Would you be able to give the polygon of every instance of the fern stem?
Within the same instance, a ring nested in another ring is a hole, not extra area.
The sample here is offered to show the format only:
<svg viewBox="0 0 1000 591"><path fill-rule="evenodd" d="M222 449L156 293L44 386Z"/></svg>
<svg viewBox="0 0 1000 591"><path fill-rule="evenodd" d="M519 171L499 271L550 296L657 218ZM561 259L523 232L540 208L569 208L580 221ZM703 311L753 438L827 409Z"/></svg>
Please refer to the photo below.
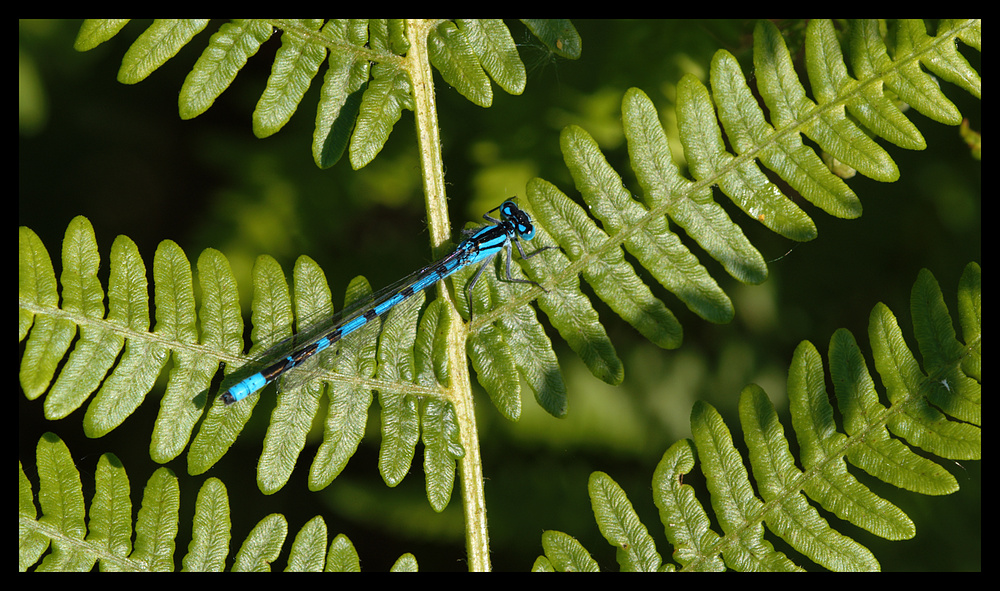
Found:
<svg viewBox="0 0 1000 591"><path fill-rule="evenodd" d="M468 569L477 572L490 571L490 562L482 466L467 357L465 351L467 328L463 322L452 322L448 340L448 354L451 371L448 398L453 404L461 430L460 437L466 455L460 460L459 477L466 523L466 538ZM427 46L428 34L439 21L418 19L407 20L407 33L410 49L407 55L415 103L415 122L422 169L429 231L435 256L441 256L440 248L450 240L451 233L444 180L444 172L431 66ZM440 296L449 300L451 313L457 314L448 290L442 288Z"/></svg>

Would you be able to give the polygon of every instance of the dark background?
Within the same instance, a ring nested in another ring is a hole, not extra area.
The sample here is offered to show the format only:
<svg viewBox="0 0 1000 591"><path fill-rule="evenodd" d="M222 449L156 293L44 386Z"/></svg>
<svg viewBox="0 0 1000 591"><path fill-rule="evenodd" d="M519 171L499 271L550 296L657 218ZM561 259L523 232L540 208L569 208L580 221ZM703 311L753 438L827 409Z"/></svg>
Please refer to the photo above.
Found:
<svg viewBox="0 0 1000 591"><path fill-rule="evenodd" d="M107 257L116 234L135 240L148 266L159 241L176 240L193 263L203 248L218 248L228 257L240 281L244 310L249 309L249 270L258 254L274 255L289 273L296 256L307 254L324 267L337 301L351 277L364 273L375 287L385 285L430 261L412 114L405 111L382 153L362 171L352 171L346 159L327 171L316 168L309 151L320 87L318 76L293 119L281 132L263 141L252 136L251 115L267 78L281 34L275 33L206 114L186 122L178 117L177 96L186 75L222 21L214 21L175 57L139 85L122 85L115 80L123 54L150 21L133 21L114 39L85 54L72 50L80 20L19 21L19 224L35 230L48 248L58 275L61 238L72 217L84 214L95 227L107 286ZM568 389L570 413L561 421L544 414L526 392L520 423L502 420L481 390L477 398L494 569L526 571L541 552L540 534L550 528L579 538L604 570L617 570L613 549L599 536L585 487L590 472L604 470L622 486L668 562L669 549L650 494L651 473L669 444L690 434L689 413L695 399L708 400L723 414L740 450L744 448L735 409L741 387L753 381L768 391L791 438L784 384L793 349L808 339L825 355L832 331L844 326L854 333L874 374L867 336L868 314L879 300L894 310L911 350L916 348L909 312L909 292L921 267L935 274L954 316L958 278L969 261L981 262L981 169L954 128L936 123L911 110L907 113L924 135L929 149L913 153L880 141L900 167L901 180L887 185L859 176L847 181L865 206L861 219L840 221L805 203L820 235L769 265L771 278L761 286L742 286L693 247L733 300L738 314L729 326L708 325L656 285L656 291L684 324L685 342L677 351L662 351L645 341L600 302L595 303L625 365L625 384L614 388L594 379L552 330ZM689 71L706 82L711 56L721 47L735 54L750 72L752 21L573 21L584 42L580 61L556 58L516 21L508 21L529 75L524 95L511 97L494 85L494 105L486 110L471 104L435 76L453 227L457 230L539 175L577 197L558 148L558 133L567 124L578 124L592 134L633 193L640 191L630 171L620 118L621 96L631 85L643 89L657 106L669 135L677 136L672 110L675 85ZM425 498L419 447L411 475L392 490L377 475L378 411L374 404L363 446L340 477L321 493L308 493L305 482L318 432L283 491L268 497L256 491L256 461L270 408L264 400L229 454L207 474L189 478L184 454L168 464L181 481L181 515L175 565L186 553L196 492L208 476L219 476L229 488L234 526L229 563L253 525L271 512L285 514L290 536L275 567L283 569L292 537L312 516L322 515L332 536L344 532L355 544L365 570L387 570L404 551L414 553L422 570L465 570L462 506L457 489L443 515L432 512ZM939 461L956 476L962 490L948 497L924 497L881 484L855 469L857 477L904 510L917 525L917 537L903 542L887 542L823 512L837 528L871 549L885 570L980 570L980 462ZM101 453L115 452L127 468L137 512L144 483L156 468L147 451L164 378L144 405L118 429L98 441L82 436L82 408L61 422L42 418L42 400L19 399L19 459L38 490L33 451L43 431L53 431L66 441L81 472L87 504L93 495L93 470ZM747 219L716 189L716 195L768 261L781 257L794 245ZM944 92L981 131L981 102L943 81ZM767 538L806 568L816 568L768 532ZM703 480L697 470L686 478L709 506ZM979 72L980 54L961 48Z"/></svg>

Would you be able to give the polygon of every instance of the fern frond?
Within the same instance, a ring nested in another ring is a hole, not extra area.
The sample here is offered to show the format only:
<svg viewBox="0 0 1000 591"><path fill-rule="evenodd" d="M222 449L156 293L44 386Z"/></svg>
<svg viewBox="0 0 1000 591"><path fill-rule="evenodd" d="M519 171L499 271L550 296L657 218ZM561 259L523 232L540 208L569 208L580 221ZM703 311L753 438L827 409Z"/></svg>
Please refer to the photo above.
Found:
<svg viewBox="0 0 1000 591"><path fill-rule="evenodd" d="M369 164L381 150L404 109L415 109L410 69L417 66L406 57L411 44L406 29L414 24L401 19L235 19L220 26L184 81L179 98L180 115L184 120L202 115L233 82L244 66L278 28L283 32L267 84L253 114L253 133L262 138L275 134L289 121L325 60L329 65L323 80L313 140L314 161L323 169L335 164L349 145L351 165L357 169ZM432 22L418 42L427 43L431 61L450 85L475 104L485 107L492 105L491 77L506 93L521 94L527 77L509 30L500 20L466 20ZM123 58L119 81L130 84L140 82L174 56L209 24L207 19L157 19L142 33ZM579 57L581 40L569 21L548 22L532 21L530 27L568 59ZM74 47L82 52L114 37L128 20L92 19L83 22Z"/></svg>
<svg viewBox="0 0 1000 591"><path fill-rule="evenodd" d="M665 452L653 476L654 500L678 564L689 570L796 570L802 567L791 557L775 549L763 536L766 527L802 556L831 570L877 570L880 564L866 547L833 528L814 505L878 536L895 541L914 537L915 525L903 511L875 493L847 470L847 461L885 482L922 494L949 494L959 489L956 479L941 465L914 452L913 446L947 459L979 459L981 455L981 376L966 372L981 349L981 315L961 313L961 308L981 309L981 269L976 263L968 264L959 285L960 323L965 342L958 341L938 284L929 271L922 269L911 294L914 333L924 358L923 368L916 362L891 313L882 303L873 309L869 331L875 362L889 401L887 408L880 401L862 354L850 333L842 328L832 336L828 358L835 396L844 422L842 431L836 424L820 355L808 340L797 347L787 378L792 424L798 442L801 468L797 465L774 407L761 387L749 384L740 395L739 416L759 497L722 416L707 403L697 402L692 411L693 441L678 441ZM621 570L660 570L674 565L661 565L655 545L623 491L606 473L594 472L588 486L597 523L609 544L615 548ZM576 568L562 548L574 548L565 533L547 532L542 536L546 556L535 563L550 568ZM693 469L697 450L721 533L714 531L706 511L682 477ZM573 555L591 556L580 546Z"/></svg>
<svg viewBox="0 0 1000 591"><path fill-rule="evenodd" d="M19 569L22 573L37 564L35 571L91 571L96 562L101 571L171 571L175 569L180 497L177 479L166 467L157 469L146 483L137 518L133 521L129 479L124 467L114 454L102 454L95 473L95 494L87 521L80 474L65 443L52 433L47 433L39 441L36 452L41 516L34 502L32 483L19 462ZM225 485L217 478L208 478L198 492L192 526L192 540L181 561L183 570L192 572L223 571L230 553L231 529L229 499ZM319 572L360 570L358 555L349 539L341 533L327 545L327 527L322 517L316 516L297 532L288 557L287 570ZM288 523L282 514L272 514L261 520L248 535L233 559L232 571L268 571L282 550L288 533ZM408 553L396 562L416 571L416 560ZM135 543L132 547L133 526L135 531Z"/></svg>
<svg viewBox="0 0 1000 591"><path fill-rule="evenodd" d="M208 404L212 379L223 361L231 374L242 363L243 326L236 283L227 260L215 250L204 250L197 264L202 307L196 312L192 271L187 258L175 243L164 241L157 250L153 266L156 325L151 331L145 266L132 241L120 235L112 247L108 295L110 311L104 318L103 289L96 277L100 259L92 226L80 216L69 225L63 245L62 306L50 258L35 234L25 227L20 229L19 332L26 341L20 376L26 396L35 397L48 390L45 406L47 418L62 418L83 405L91 395L84 421L87 434L96 438L116 428L139 407L172 356L173 361L153 431L150 452L154 460L165 463L180 454L189 443L188 468L193 475L205 472L224 456L252 414L254 401L228 408ZM428 307L419 330L417 313L422 297L414 297L415 306L402 306L385 320L381 340L376 322L356 339L346 339L335 356L323 360L303 383L292 383L280 393L265 440L258 471L259 486L268 493L282 489L306 443L306 436L318 414L326 412L324 439L313 462L309 481L315 490L327 486L345 466L363 436L375 388L380 391L385 439L379 462L387 482L397 484L409 470L421 430L433 470L428 472L428 487L446 505L457 458L463 456L451 403L429 404L423 398L443 396L439 383L449 381L438 336L448 317L439 302ZM306 257L299 260L294 271L294 303L281 267L270 257L261 257L254 268L253 356L291 338L293 317L298 319L300 329L332 314L330 291L320 267ZM371 292L361 277L348 287L347 305ZM331 384L329 408L319 408L326 383ZM192 432L208 406L208 412L192 442ZM226 379L232 381L251 369L244 367Z"/></svg>
<svg viewBox="0 0 1000 591"><path fill-rule="evenodd" d="M758 161L814 205L836 217L855 218L861 215L861 201L822 159L828 156L874 179L889 182L899 177L896 164L868 134L877 135L908 149L922 149L925 143L914 125L883 95L890 86L902 100L914 100L914 109L931 111L951 104L941 93L915 95L910 88L932 80L918 68L923 63L977 96L980 92L979 76L954 49L956 39L967 39L975 46L981 21L942 21L935 37L922 33L923 22L895 21L887 45L874 22L854 22L847 33L856 78L849 77L836 30L829 21L811 21L806 34L806 64L814 99L807 97L781 33L766 19L755 27L753 56L757 88L769 113L769 123L733 54L721 49L711 62L710 91L692 75L685 76L677 86L677 116L680 139L693 180L685 178L674 163L654 103L640 89L629 89L622 100L622 115L631 164L643 193L639 202L584 129L570 125L561 132L562 154L586 207L600 221L601 229L553 185L537 179L528 184L527 193L543 245L558 245L562 251L526 262L529 277L552 290L539 296L540 306L595 375L611 384L621 381L620 363L588 303L582 301L575 276L579 271L606 303L653 342L668 349L679 345L682 327L622 260L622 247L693 312L710 322L727 323L734 315L732 302L695 253L669 225L674 222L731 276L744 283L763 283L768 273L764 259L743 233L745 224L758 222L784 237L801 242L817 237L816 224L758 165ZM734 221L713 198L712 187L717 186L749 219ZM803 135L820 146L823 156L803 142Z"/></svg>

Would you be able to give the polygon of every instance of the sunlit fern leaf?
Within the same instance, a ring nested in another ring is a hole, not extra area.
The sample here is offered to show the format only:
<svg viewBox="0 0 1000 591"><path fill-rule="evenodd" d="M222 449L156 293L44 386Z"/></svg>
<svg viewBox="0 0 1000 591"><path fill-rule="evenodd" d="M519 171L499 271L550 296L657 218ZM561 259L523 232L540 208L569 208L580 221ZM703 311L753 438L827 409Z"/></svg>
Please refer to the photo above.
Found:
<svg viewBox="0 0 1000 591"><path fill-rule="evenodd" d="M156 339L126 339L123 354L117 362L116 370L106 378L88 407L84 420L84 428L89 437L101 437L117 427L135 411L152 388L169 357L169 348ZM108 323L132 334L147 333L150 327L149 292L145 266L134 242L123 236L118 236L113 243L110 258L111 271L108 294L109 306Z"/></svg>
<svg viewBox="0 0 1000 591"><path fill-rule="evenodd" d="M329 168L339 160L349 143L360 109L361 99L368 83L372 64L360 53L368 39L366 21L354 20L337 20L328 22L322 29L322 33L328 36L332 43L352 48L357 51L331 51L322 85L312 145L314 161L321 168Z"/></svg>
<svg viewBox="0 0 1000 591"><path fill-rule="evenodd" d="M602 535L616 550L617 562L622 570L629 572L658 570L662 563L662 558L656 550L654 540L639 519L625 493L608 475L601 472L593 472L588 481L588 489L595 518Z"/></svg>
<svg viewBox="0 0 1000 591"><path fill-rule="evenodd" d="M609 238L580 207L550 183L536 178L528 184L527 195L534 218L539 220L535 239L541 246L561 245L561 250L550 251L527 262L528 274L536 281L545 282L550 278L560 278L559 269L573 268L574 275L540 298L540 305L563 335L579 354L584 345L596 347L607 371L594 372L608 383L616 384L622 379L620 364L611 345L598 323L590 330L596 334L579 342L571 337L575 334L584 334L591 314L596 314L580 291L576 272L582 257L586 263L579 271L595 292L625 320L652 342L665 349L678 348L682 340L682 329L676 318L640 279L619 248L599 250L607 244ZM579 299L579 310L566 315L565 304ZM567 324L563 318L572 319L582 315L581 322ZM593 373L596 364L587 363ZM580 354L586 360L589 356Z"/></svg>
<svg viewBox="0 0 1000 591"><path fill-rule="evenodd" d="M673 557L682 565L695 570L720 571L726 568L717 550L720 537L711 527L711 523L705 509L697 499L693 487L683 485L683 476L694 468L696 454L693 442L689 440L681 440L672 445L663 455L655 470L653 478L653 499L668 538L674 545Z"/></svg>
<svg viewBox="0 0 1000 591"><path fill-rule="evenodd" d="M378 392L381 411L381 425L382 439L379 456L379 469L387 485L394 486L401 482L410 469L419 437L419 399L411 394L389 388L381 388ZM387 382L414 382L416 375L416 353L414 349L417 333L410 328L417 323L418 305L404 309L405 314L392 315L384 324L378 356L377 379ZM433 316L435 312L429 311L427 315Z"/></svg>
<svg viewBox="0 0 1000 591"><path fill-rule="evenodd" d="M179 97L180 116L186 120L204 113L232 83L251 57L280 29L282 34L268 81L252 116L254 134L261 138L275 134L292 118L324 61L328 63L323 79L312 148L315 164L324 169L337 162L349 145L351 165L359 169L373 160L381 150L404 109L413 110L413 91L409 69L417 65L406 57L413 41L405 19L234 19L219 26L184 81ZM507 26L498 19L472 20L434 20L417 42L428 44L431 61L449 85L474 103L487 108L492 102L491 78L508 93L521 94L526 84L525 69ZM209 24L207 19L156 19L138 38L124 56L118 80L131 84L141 81L174 56ZM562 56L573 60L580 56L581 40L569 21L531 21L531 27ZM74 48L87 51L115 36L129 21L120 19L88 19L81 26Z"/></svg>
<svg viewBox="0 0 1000 591"><path fill-rule="evenodd" d="M457 19L455 23L464 35L486 73L503 89L510 94L517 95L522 93L526 84L526 70L517 53L517 49L509 30L502 21L494 19Z"/></svg>
<svg viewBox="0 0 1000 591"><path fill-rule="evenodd" d="M68 349L75 335L77 325L70 319L43 313L46 308L55 309L59 308L59 294L53 266L44 245L32 230L22 227L19 231L19 339L23 340L31 334L26 344L19 373L20 386L28 399L34 399L48 390L58 365ZM72 244L71 237L83 235L81 249L86 251L82 257L73 257L71 248L68 256L64 256L63 283L87 283L81 278L90 275L92 264L82 262L98 257L92 229L86 218L78 217L71 222L64 244ZM80 309L82 293L74 298L72 290L65 298L66 305ZM52 404L55 409L62 407L65 396L60 396L57 403ZM65 416L61 410L49 411L56 417ZM103 309L103 291L98 299ZM86 243L88 235L92 241ZM117 348L111 356L117 355Z"/></svg>
<svg viewBox="0 0 1000 591"><path fill-rule="evenodd" d="M542 546L546 554L537 561L533 571L542 571L551 572L555 570L562 572L596 572L600 570L597 563L580 543L576 539L561 532L549 530L542 534Z"/></svg>
<svg viewBox="0 0 1000 591"><path fill-rule="evenodd" d="M325 544L328 534L326 525L322 517L316 516L304 525L296 535L292 543L288 565L285 571L300 572L320 572L325 564Z"/></svg>
<svg viewBox="0 0 1000 591"><path fill-rule="evenodd" d="M243 324L237 298L226 299L223 295L236 296L236 287L226 261L219 251L205 250L198 260L198 277L202 302L201 311L197 311L190 264L181 248L173 241L164 241L157 247L153 268L156 308L156 332L177 345L172 350L173 366L154 426L150 449L151 457L162 464L178 456L189 443L195 424L201 417L213 376L218 372L218 360L198 353L200 319L201 345L238 356L242 349ZM192 393L198 393L193 404Z"/></svg>
<svg viewBox="0 0 1000 591"><path fill-rule="evenodd" d="M62 308L51 261L34 232L21 227L19 239L19 332L26 341L19 378L25 393L49 389L45 410L63 417L90 401L83 421L87 432L98 437L117 427L139 407L171 358L172 362L150 444L151 457L163 463L176 457L191 443L187 468L193 475L205 472L227 453L251 415L259 395L229 408L215 403L209 392L221 360L228 367L222 388L257 370L264 360L243 367L243 325L236 282L225 258L215 250L204 250L197 264L202 307L196 310L192 271L185 255L174 242L164 241L156 251L153 267L156 325L151 331L146 269L132 241L120 235L111 249L107 318L103 306L104 291L97 277L100 261L92 226L81 216L70 223L62 246ZM271 493L283 487L305 447L305 437L321 412L328 423L310 475L313 488L325 487L343 469L364 434L374 389L383 393L385 438L379 464L387 481L397 483L410 469L420 431L419 399L426 396L441 396L440 381L448 381L446 343L439 337L449 315L441 313L441 303L430 306L424 320L439 319L420 329L431 333L421 340L416 319L424 294L419 294L378 322L341 343L333 356L318 355L316 366L291 374L278 395L258 465L258 486ZM260 257L253 269L252 357L291 345L293 319L298 319L297 332L311 333L313 324L331 315L331 296L324 274L313 261L303 256L294 269L294 302L282 269L271 257ZM463 454L451 405L446 404L430 415L437 436L425 441L425 452L435 458L437 483L429 483L430 490L450 492L444 468ZM362 278L349 288L348 302L365 297L371 290ZM328 383L330 405L319 408ZM195 424L203 419L192 441Z"/></svg>
<svg viewBox="0 0 1000 591"><path fill-rule="evenodd" d="M843 430L836 423L820 355L809 341L802 342L793 355L787 386L793 429L799 446L799 467L773 404L759 385L747 385L740 396L739 417L755 485L721 415L707 403L697 402L692 411L692 441L678 441L665 452L653 476L653 496L675 560L686 570L797 570L803 567L763 538L765 528L782 539L801 556L832 570L875 570L881 567L871 551L827 522L818 507L889 541L913 538L917 528L901 509L876 494L847 470L847 462L886 482L922 494L949 494L959 488L953 476L936 462L913 451L911 445L948 459L977 459L981 458L981 427L967 419L979 417L981 377L965 373L966 360L981 349L981 314L959 312L959 322L966 341L959 343L938 285L929 271L921 270L911 296L914 333L926 360L922 368L914 361L891 312L880 303L873 312L870 327L873 355L891 405L882 406L860 349L849 332L840 328L831 339L829 358L834 393L844 421ZM589 486L595 517L603 535L616 550L621 570L660 570L659 553L624 492L606 473L594 472ZM981 270L977 263L969 263L959 283L959 307L981 308ZM697 453L721 532L714 531L708 513L682 478L694 468ZM552 540L569 538L558 532L543 533L547 567L572 566ZM581 546L574 553L590 556Z"/></svg>
<svg viewBox="0 0 1000 591"><path fill-rule="evenodd" d="M489 107L492 103L492 92L489 79L480 64L479 57L474 51L467 38L453 22L445 21L428 34L428 52L432 65L440 71L443 79L475 104L482 107Z"/></svg>
<svg viewBox="0 0 1000 591"><path fill-rule="evenodd" d="M67 446L51 432L43 435L36 448L39 507L35 505L34 485L19 462L19 571L91 571L96 563L101 571L171 571L176 568L181 494L176 476L164 467L155 471L144 486L141 504L135 517L130 498L131 486L125 468L114 454L101 455L94 473L94 496L88 511L83 497L81 476ZM232 571L268 571L283 550L288 534L288 524L284 516L274 513L261 519L231 557L231 525L229 497L225 485L216 478L207 479L198 492L191 526L191 541L179 563L186 572L222 572L232 559ZM328 529L322 517L315 516L296 533L288 554L287 569L314 572L359 569L359 558L350 540L342 534L328 542ZM410 554L411 568L417 567Z"/></svg>
<svg viewBox="0 0 1000 591"><path fill-rule="evenodd" d="M236 555L233 567L233 572L269 572L271 563L277 559L288 532L287 520L280 514L272 514L265 517L255 525L248 536L247 541Z"/></svg>
<svg viewBox="0 0 1000 591"><path fill-rule="evenodd" d="M209 478L202 486L197 495L193 520L191 542L182 561L183 570L189 572L221 572L225 567L231 534L230 509L225 485L217 478Z"/></svg>
<svg viewBox="0 0 1000 591"><path fill-rule="evenodd" d="M719 543L726 566L741 571L782 571L793 570L798 567L783 553L775 550L771 543L764 539L763 517L765 508L764 502L755 495L743 459L734 445L731 434L718 412L708 404L700 401L695 404L691 414L692 432L705 477L707 488L711 495L711 504L722 531Z"/></svg>
<svg viewBox="0 0 1000 591"><path fill-rule="evenodd" d="M813 222L754 166L752 160L757 159L766 167L776 173L804 198L831 215L853 219L861 215L861 203L844 181L830 172L815 151L803 144L801 135L788 123L783 130L773 114L768 123L734 56L725 51L718 51L713 59L711 69L711 84L720 119L730 144L738 156L730 165L719 167L720 187L738 207L769 228L791 239L803 241L815 238L816 232ZM734 178L745 177L750 190L743 189Z"/></svg>
<svg viewBox="0 0 1000 591"><path fill-rule="evenodd" d="M412 84L406 72L384 64L376 64L371 68L372 78L362 97L357 120L350 142L350 157L352 166L356 169L361 168L375 158L386 142L396 122L400 119L403 109L413 110Z"/></svg>
<svg viewBox="0 0 1000 591"><path fill-rule="evenodd" d="M87 51L114 37L132 19L85 19L81 26L74 44L74 49L78 51Z"/></svg>
<svg viewBox="0 0 1000 591"><path fill-rule="evenodd" d="M179 500L176 478L164 467L154 472L146 486L135 526L135 547L132 543L133 518L129 496L130 485L123 467L115 456L106 454L99 460L95 474L96 484L89 524L84 523L85 510L79 473L65 444L53 434L47 432L38 443L36 457L40 487L38 495L42 514L39 518L31 494L32 484L19 466L22 493L19 510L19 528L21 540L20 567L22 571L35 564L50 543L49 552L35 570L89 571L98 560L102 571L142 570L147 571L172 570Z"/></svg>
<svg viewBox="0 0 1000 591"><path fill-rule="evenodd" d="M733 223L723 208L714 201L708 188L693 190L692 183L680 178L670 156L665 133L660 125L651 101L640 91L631 89L623 101L623 111L635 125L626 124L633 166L651 207L663 205L669 218L680 226L711 256L721 263L729 274L743 282L754 284L763 282L767 276L767 268L762 256L749 242L738 225ZM693 174L699 180L711 179L716 174L717 166L731 161L733 157L726 152L708 91L690 75L686 75L678 86L678 102L687 108L678 112L680 138ZM737 175L727 175L719 180L733 194L749 191L748 198L769 203L777 190L753 166L747 166ZM739 189L730 183L737 179L741 182ZM672 199L671 193L686 196ZM772 209L767 213L773 217L777 212Z"/></svg>
<svg viewBox="0 0 1000 591"><path fill-rule="evenodd" d="M306 35L317 35L323 24L323 19L301 19L296 23L303 28L293 33L285 32L282 36L282 44L275 56L274 63L264 91L253 113L253 129L256 136L262 138L267 137L278 131L290 120L326 57L327 52L323 46L309 41Z"/></svg>
<svg viewBox="0 0 1000 591"><path fill-rule="evenodd" d="M364 434L368 416L368 410L373 400L372 389L361 383L354 383L349 379L333 381L328 391L329 402L323 440L310 468L309 486L313 491L325 488L343 469L356 450ZM333 366L339 375L362 380L374 379L376 350L380 326L378 322L366 324L360 331L360 338L349 339L340 346ZM352 282L347 291L346 307L370 294L371 290L366 280ZM284 396L294 399L296 395L285 391Z"/></svg>
<svg viewBox="0 0 1000 591"><path fill-rule="evenodd" d="M625 248L669 290L701 317L714 322L727 322L732 319L733 309L730 300L693 254L670 228L662 216L648 216L649 212L633 199L630 193L624 186L621 178L611 167L590 135L577 126L569 126L562 132L561 141L564 157L578 189L594 214L613 237L620 235ZM617 248L617 245L609 244L604 248Z"/></svg>
<svg viewBox="0 0 1000 591"><path fill-rule="evenodd" d="M273 29L269 23L259 20L236 20L222 25L217 32L212 35L206 48L196 62L182 85L179 96L180 115L182 119L191 119L207 111L215 101L232 83L239 72L247 62L272 35Z"/></svg>
<svg viewBox="0 0 1000 591"><path fill-rule="evenodd" d="M827 152L869 177L887 182L898 179L899 172L889 155L859 128L847 119L844 110L848 97L839 97L838 101L815 103L806 96L805 88L799 80L783 38L775 26L767 21L760 21L755 31L754 70L758 80L758 88L770 112L771 123L778 129L795 124L801 131ZM808 55L808 60L822 59L821 56Z"/></svg>
<svg viewBox="0 0 1000 591"><path fill-rule="evenodd" d="M118 81L127 84L134 84L143 80L174 56L189 42L208 25L209 19L156 19L139 37L132 45L123 58L121 67L118 74Z"/></svg>
<svg viewBox="0 0 1000 591"><path fill-rule="evenodd" d="M440 512L447 508L454 486L454 480L457 460L464 456L465 452L459 440L460 427L453 406L439 399L426 399L421 406L421 439L425 448L423 467L426 477L426 490L429 501L434 510Z"/></svg>
<svg viewBox="0 0 1000 591"><path fill-rule="evenodd" d="M806 64L813 93L820 103L835 102L839 96L851 96L845 107L858 121L881 137L903 148L918 150L926 147L925 141L913 123L909 121L884 93L881 80L874 76L870 84L861 87L848 73L833 25L830 21L819 19L810 22L806 39L807 43L806 51L810 57Z"/></svg>
<svg viewBox="0 0 1000 591"><path fill-rule="evenodd" d="M538 220L538 236L551 236L573 264L562 267L580 271L606 303L656 344L676 347L682 331L670 312L632 280L633 272L622 263L614 262L623 246L657 281L703 319L727 323L733 316L733 305L692 249L668 225L675 223L734 278L751 284L766 280L768 270L760 253L749 243L741 226L757 222L788 238L800 241L816 238L816 226L809 216L758 167L757 160L814 205L836 217L853 218L861 215L861 201L814 149L803 143L803 135L818 144L827 155L876 180L891 181L898 177L897 165L868 134L874 134L910 149L923 149L925 142L915 127L883 93L882 86L903 79L922 85L930 78L907 71L911 64L932 65L975 95L980 93L979 77L954 50L955 39L967 39L978 47L980 21L942 21L934 38L920 32L923 22L896 21L889 29L910 39L902 51L882 38L877 22L851 22L843 44L831 22L811 21L806 32L806 68L816 101L808 97L779 30L767 20L759 22L754 33L754 77L770 118L769 123L736 58L722 49L713 58L710 79L712 92L690 74L677 85L677 117L680 140L693 181L680 176L653 102L639 89L628 89L621 105L631 164L643 193L636 199L601 152L596 141L582 128L570 125L562 131L561 148L577 189L602 228L562 203L569 200L551 184L535 180L528 185L528 196ZM546 264L527 262L531 278L555 289L538 297L541 306L595 375L613 384L620 378L610 353L596 327L586 332L576 329L584 309L572 304L579 290L562 275L548 272ZM711 189L716 184L749 218L733 221L713 199ZM851 46L853 60L874 65L848 76L840 46ZM948 100L923 92L920 110ZM629 286L629 290L605 289L611 283ZM607 261L607 270L595 265L597 260ZM900 85L896 93L908 94Z"/></svg>

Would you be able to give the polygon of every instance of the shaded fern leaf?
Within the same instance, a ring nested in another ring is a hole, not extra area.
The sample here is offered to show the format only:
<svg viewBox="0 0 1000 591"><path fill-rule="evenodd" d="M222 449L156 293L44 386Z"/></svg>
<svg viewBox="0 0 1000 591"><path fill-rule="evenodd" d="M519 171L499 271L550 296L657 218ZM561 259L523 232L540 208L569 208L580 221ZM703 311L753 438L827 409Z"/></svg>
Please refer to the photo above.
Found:
<svg viewBox="0 0 1000 591"><path fill-rule="evenodd" d="M541 244L562 249L526 262L527 275L549 290L538 297L541 308L595 375L611 385L623 378L618 358L575 276L580 272L601 299L650 340L663 348L678 347L683 331L675 316L650 292L624 258L622 248L695 314L711 322L724 323L733 318L733 304L688 243L689 238L738 281L754 284L766 281L768 270L763 258L742 231L746 223L759 223L790 240L807 241L817 237L816 224L759 166L758 161L819 209L837 217L854 218L861 215L861 200L823 160L839 162L881 182L898 179L896 164L869 135L879 136L907 149L923 149L924 141L918 130L885 95L890 91L914 108L949 124L959 124L960 116L921 65L979 98L982 80L954 47L959 38L979 50L981 20L941 21L934 36L927 35L923 21L894 21L886 42L875 21L856 21L840 36L829 21L811 20L806 33L806 67L815 98L807 97L782 36L772 22L760 20L754 32L754 74L770 123L733 54L721 49L712 60L709 89L690 74L677 85L677 119L684 156L693 179L686 178L675 163L655 106L641 89L628 89L622 101L622 115L631 165L641 188L641 199L635 198L600 150L595 138L574 124L561 131L563 156L586 207L581 209L552 184L535 178L526 189ZM749 218L734 221L712 197L715 185ZM840 46L847 45L855 77L849 76ZM482 367L502 366L500 358L479 361ZM820 146L822 155L803 142L803 135ZM673 224L683 228L686 240L671 228Z"/></svg>
<svg viewBox="0 0 1000 591"><path fill-rule="evenodd" d="M80 474L66 444L53 433L45 433L37 444L36 457L39 488L37 495L42 511L35 505L33 485L19 461L19 570L54 571L91 571L96 563L102 571L173 571L176 567L176 540L179 524L180 492L177 479L171 471L161 467L146 482L137 516L133 522L129 478L123 465L114 454L102 454L95 471L95 494L88 512L85 507ZM231 529L229 498L225 485L217 478L208 478L198 492L192 526L192 539L181 562L184 572L219 572L225 570L230 551ZM327 544L327 527L322 517L317 516L305 524L296 535L288 557L287 570L315 571L358 570L359 560L351 542L342 534ZM232 571L267 571L284 547L289 525L281 514L272 514L264 518L254 527L233 558ZM411 565L414 571L417 565L411 555L403 555Z"/></svg>
<svg viewBox="0 0 1000 591"><path fill-rule="evenodd" d="M252 116L254 133L261 138L275 134L291 119L324 61L329 64L323 78L312 148L315 164L324 169L336 163L349 146L351 165L357 169L369 164L381 150L404 109L414 109L411 75L407 69L418 66L406 57L412 43L427 43L431 60L446 82L475 104L485 107L492 105L491 77L506 92L519 95L526 85L526 73L508 28L500 19L412 22L398 19L234 19L219 26L184 82L179 97L180 116L186 120L205 113L277 28L283 32L267 84ZM129 85L141 81L169 60L209 24L207 19L157 19L142 33L124 56L118 80ZM579 57L580 39L568 20L549 24L541 19L530 27L558 47L563 57ZM74 48L84 52L115 36L128 20L90 19L82 24Z"/></svg>
<svg viewBox="0 0 1000 591"><path fill-rule="evenodd" d="M976 363L981 354L981 268L970 262L959 284L959 321L963 340L959 340L936 280L927 269L921 271L910 295L914 332L925 363L917 364L891 312L881 303L873 309L868 330L876 366L890 404L882 405L861 351L850 332L840 328L832 337L828 355L835 397L844 420L842 430L835 422L820 353L806 340L794 352L787 382L792 421L800 452L798 467L774 407L762 388L749 384L740 395L739 415L758 496L744 462L723 419L711 405L697 401L692 411L692 440L678 441L665 452L653 476L654 500L678 564L688 570L796 570L802 567L763 538L766 527L804 557L831 570L876 570L880 564L867 548L832 527L814 505L887 540L902 540L914 537L916 526L901 509L876 494L847 470L848 462L883 481L920 494L941 495L958 491L958 482L943 466L912 450L916 447L939 457L956 460L981 458L981 376ZM661 570L675 565L661 565L655 545L621 488L606 473L594 472L588 486L597 523L609 544L615 548L621 570ZM545 556L535 563L550 568L573 570L580 559L570 560L563 547L589 559L586 549L566 543L566 534L544 532ZM694 468L696 455L700 457L715 517L722 531L716 533L705 508L682 478Z"/></svg>

